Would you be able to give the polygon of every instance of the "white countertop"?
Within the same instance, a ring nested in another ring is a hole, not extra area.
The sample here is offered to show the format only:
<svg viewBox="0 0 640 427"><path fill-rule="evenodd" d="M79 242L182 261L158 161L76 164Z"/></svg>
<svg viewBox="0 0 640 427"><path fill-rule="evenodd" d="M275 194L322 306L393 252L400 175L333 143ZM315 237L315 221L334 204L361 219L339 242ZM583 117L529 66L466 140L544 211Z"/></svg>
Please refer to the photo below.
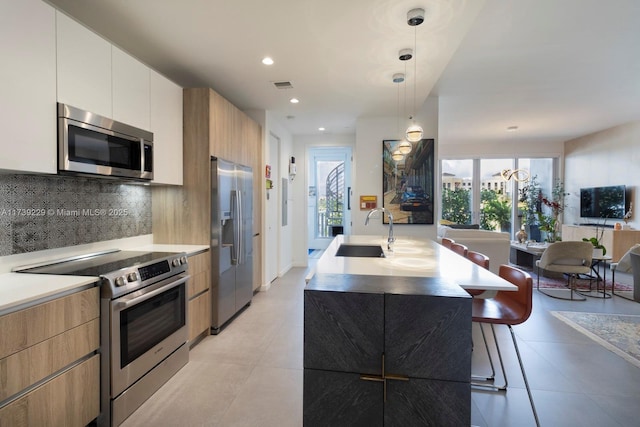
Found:
<svg viewBox="0 0 640 427"><path fill-rule="evenodd" d="M30 303L63 294L76 288L80 288L98 281L99 277L54 275L19 273L8 272L0 275L0 314L5 314L19 308L24 308ZM182 245L160 244L148 244L137 247L128 247L122 250L156 251L161 252L186 252L188 256L194 255L210 249L205 245ZM60 259L57 257L50 260Z"/></svg>
<svg viewBox="0 0 640 427"><path fill-rule="evenodd" d="M516 286L487 270L478 266L465 258L429 239L422 239L400 236L396 238L396 242L392 245L393 253L387 250L387 236L339 235L333 240L317 263L314 269L306 278L307 283L317 273L387 276L424 277L441 277L450 280L465 289L473 289L493 291L506 290L517 290ZM356 244L370 244L381 245L385 253L385 257L376 258L366 257L350 257L334 256L341 243Z"/></svg>

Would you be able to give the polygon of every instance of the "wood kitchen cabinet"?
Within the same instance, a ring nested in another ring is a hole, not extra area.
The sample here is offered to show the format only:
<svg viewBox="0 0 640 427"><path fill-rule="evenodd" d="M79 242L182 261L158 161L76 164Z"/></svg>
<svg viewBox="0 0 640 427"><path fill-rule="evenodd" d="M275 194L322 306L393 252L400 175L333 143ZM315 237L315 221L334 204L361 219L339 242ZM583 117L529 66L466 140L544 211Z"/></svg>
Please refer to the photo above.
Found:
<svg viewBox="0 0 640 427"><path fill-rule="evenodd" d="M0 426L85 426L97 417L100 411L99 398L100 375L99 366L99 288L94 287L5 315L0 317L0 368L0 401L4 403L0 408Z"/></svg>
<svg viewBox="0 0 640 427"><path fill-rule="evenodd" d="M461 426L470 424L471 391L470 387L471 365L471 297L458 286L438 278L396 277L320 274L313 278L304 290L304 427L323 426Z"/></svg>
<svg viewBox="0 0 640 427"><path fill-rule="evenodd" d="M262 216L264 192L260 191L264 185L263 158L263 139L261 126L216 92L207 88L192 88L183 90L183 112L184 122L183 145L183 160L184 170L182 187L167 186L154 188L152 194L154 244L188 244L211 245L211 155L252 167L254 188L253 195L253 252L254 290L261 286L262 278L262 239L263 231Z"/></svg>
<svg viewBox="0 0 640 427"><path fill-rule="evenodd" d="M210 252L207 251L202 253L190 256L188 259L190 279L188 283L188 320L189 340L190 346L194 346L202 336L208 335L211 324L211 302L210 283L211 279L210 256Z"/></svg>
<svg viewBox="0 0 640 427"><path fill-rule="evenodd" d="M2 113L2 137L0 141L0 169L11 171L20 171L40 173L57 173L56 120L55 116L56 88L56 50L55 9L41 0L0 1L0 57L4 58L0 71L0 77Z"/></svg>

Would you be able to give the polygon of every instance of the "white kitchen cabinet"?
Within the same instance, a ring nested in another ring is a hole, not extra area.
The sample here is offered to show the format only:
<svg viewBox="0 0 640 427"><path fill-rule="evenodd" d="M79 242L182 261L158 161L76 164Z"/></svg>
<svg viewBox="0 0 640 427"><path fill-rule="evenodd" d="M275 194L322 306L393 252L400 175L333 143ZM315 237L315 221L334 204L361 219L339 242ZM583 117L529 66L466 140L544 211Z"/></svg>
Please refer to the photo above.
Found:
<svg viewBox="0 0 640 427"><path fill-rule="evenodd" d="M56 13L57 41L57 101L107 117L112 118L113 109L112 104L112 47L110 43L79 23L59 11Z"/></svg>
<svg viewBox="0 0 640 427"><path fill-rule="evenodd" d="M183 89L155 71L151 70L150 81L150 129L154 134L154 178L153 183L164 184L182 185L183 181Z"/></svg>
<svg viewBox="0 0 640 427"><path fill-rule="evenodd" d="M117 121L150 131L150 69L142 63L117 47L112 46L112 67L113 113L112 118Z"/></svg>
<svg viewBox="0 0 640 427"><path fill-rule="evenodd" d="M0 69L0 123L2 130L2 137L0 141L0 169L41 173L56 173L57 167L55 91L56 79L55 10L40 0L0 1L0 56L3 60Z"/></svg>

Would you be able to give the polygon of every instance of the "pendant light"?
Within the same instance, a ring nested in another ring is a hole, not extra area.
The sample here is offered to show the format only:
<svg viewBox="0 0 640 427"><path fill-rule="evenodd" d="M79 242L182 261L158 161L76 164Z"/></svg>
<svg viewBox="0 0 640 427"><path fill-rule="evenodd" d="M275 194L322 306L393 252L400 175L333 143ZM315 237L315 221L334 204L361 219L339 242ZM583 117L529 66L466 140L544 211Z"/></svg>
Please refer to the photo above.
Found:
<svg viewBox="0 0 640 427"><path fill-rule="evenodd" d="M414 56L414 94L413 103L414 101L413 115L411 118L413 122L406 130L406 139L410 142L417 142L421 140L423 136L423 131L422 127L415 123L416 106L417 66L417 57L415 56L417 47L417 31L416 27L424 21L425 10L421 8L411 9L407 14L407 24L414 27L414 48L413 52Z"/></svg>
<svg viewBox="0 0 640 427"><path fill-rule="evenodd" d="M404 107L402 116L404 116L406 108L406 79L404 78L406 74L406 62L413 57L413 51L408 48L406 49L402 49L399 53L399 59L404 62L405 66L405 74L400 74L403 76L402 80L397 81L397 83L404 82ZM400 137L401 140L398 146L398 151L404 155L409 154L412 150L413 147L411 142L410 142L403 136ZM400 135L400 115L399 111L400 107L399 94L399 85L398 87L398 135ZM395 75L394 76L394 82L396 82Z"/></svg>
<svg viewBox="0 0 640 427"><path fill-rule="evenodd" d="M397 73L393 75L393 82L398 85L397 94L397 107L398 123L398 127L397 131L400 135L400 83L405 82L405 74L401 73ZM402 139L398 145L397 150L403 155L409 154L412 150L412 145L408 140Z"/></svg>
<svg viewBox="0 0 640 427"><path fill-rule="evenodd" d="M395 150L392 154L391 157L394 161L398 162L402 160L404 157L404 156L399 150Z"/></svg>

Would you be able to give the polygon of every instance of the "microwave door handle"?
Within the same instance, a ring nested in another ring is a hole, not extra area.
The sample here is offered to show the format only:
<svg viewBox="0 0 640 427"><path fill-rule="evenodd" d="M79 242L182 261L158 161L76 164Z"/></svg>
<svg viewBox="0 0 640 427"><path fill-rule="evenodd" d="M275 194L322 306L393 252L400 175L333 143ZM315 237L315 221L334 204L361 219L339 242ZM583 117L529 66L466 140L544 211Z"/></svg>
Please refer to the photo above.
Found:
<svg viewBox="0 0 640 427"><path fill-rule="evenodd" d="M119 302L117 305L120 310L123 310L152 298L162 293L181 285L187 281L191 277L187 275L178 280L171 283L167 285L146 293L138 297L131 298L126 301Z"/></svg>

